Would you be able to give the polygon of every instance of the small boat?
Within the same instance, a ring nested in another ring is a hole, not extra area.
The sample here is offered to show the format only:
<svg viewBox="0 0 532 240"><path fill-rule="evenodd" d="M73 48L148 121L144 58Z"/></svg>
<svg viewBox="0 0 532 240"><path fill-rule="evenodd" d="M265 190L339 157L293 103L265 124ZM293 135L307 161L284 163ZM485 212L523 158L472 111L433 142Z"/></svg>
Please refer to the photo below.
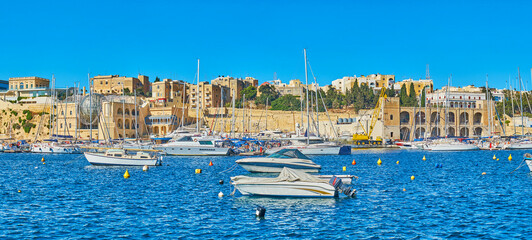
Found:
<svg viewBox="0 0 532 240"><path fill-rule="evenodd" d="M308 197L327 198L338 197L340 191L342 193L350 197L356 196L356 190L346 186L342 181L342 179L334 176L328 181L298 170L287 168L283 168L278 177L273 178L240 176L231 177L231 184L240 191L242 195L249 196L289 197Z"/></svg>
<svg viewBox="0 0 532 240"><path fill-rule="evenodd" d="M532 172L532 155L530 153L526 153L524 156L524 160L527 165L528 166L530 171Z"/></svg>
<svg viewBox="0 0 532 240"><path fill-rule="evenodd" d="M425 146L426 151L427 150L438 151L468 151L479 150L480 148L476 145L458 141L454 141L445 139L446 140L438 141L434 142Z"/></svg>
<svg viewBox="0 0 532 240"><path fill-rule="evenodd" d="M123 149L108 149L105 153L101 153L85 152L84 154L89 163L93 165L105 165L128 166L142 166L146 165L151 166L155 166L160 165L160 160L157 156L144 152L139 151L134 154L129 154Z"/></svg>
<svg viewBox="0 0 532 240"><path fill-rule="evenodd" d="M315 163L306 156L296 149L282 149L266 157L248 158L240 159L235 162L239 165L250 172L266 172L270 173L275 172L281 172L284 167L300 170L306 172L318 172L321 168L321 166Z"/></svg>
<svg viewBox="0 0 532 240"><path fill-rule="evenodd" d="M177 139L172 140L167 143L154 146L154 150L160 150L166 154L171 155L194 156L224 156L232 154L231 142L228 140L200 138L189 136L184 136Z"/></svg>
<svg viewBox="0 0 532 240"><path fill-rule="evenodd" d="M283 146L266 150L266 154L271 154L278 151L282 149L297 149L302 153L306 155L351 155L351 146L342 146L337 144L333 142L327 142L323 140L323 138L312 136L307 141L307 137L294 137L287 139L280 139L283 140L288 140L290 143L290 145Z"/></svg>
<svg viewBox="0 0 532 240"><path fill-rule="evenodd" d="M31 144L30 152L35 153L45 153L64 154L82 154L81 149L71 144L62 144L56 141L50 140L47 142L37 143Z"/></svg>
<svg viewBox="0 0 532 240"><path fill-rule="evenodd" d="M532 141L528 140L523 140L525 141L520 141L511 143L504 148L506 149L512 150L523 149L532 149Z"/></svg>

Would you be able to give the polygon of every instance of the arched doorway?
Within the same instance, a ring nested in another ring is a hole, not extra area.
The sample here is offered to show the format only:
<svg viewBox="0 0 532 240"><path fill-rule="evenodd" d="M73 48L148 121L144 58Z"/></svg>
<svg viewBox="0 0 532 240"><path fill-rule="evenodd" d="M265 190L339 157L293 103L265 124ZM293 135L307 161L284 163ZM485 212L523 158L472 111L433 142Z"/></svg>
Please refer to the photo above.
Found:
<svg viewBox="0 0 532 240"><path fill-rule="evenodd" d="M450 123L454 123L455 121L455 116L454 112L449 112L448 115L448 122Z"/></svg>
<svg viewBox="0 0 532 240"><path fill-rule="evenodd" d="M437 127L433 127L431 133L431 137L439 137L441 133L440 128Z"/></svg>
<svg viewBox="0 0 532 240"><path fill-rule="evenodd" d="M447 130L447 136L452 137L454 137L456 135L456 131L454 127L449 127Z"/></svg>
<svg viewBox="0 0 532 240"><path fill-rule="evenodd" d="M158 126L154 126L153 129L153 134L158 135L159 135L159 127Z"/></svg>
<svg viewBox="0 0 532 240"><path fill-rule="evenodd" d="M417 112L415 115L415 120L416 124L425 124L426 119L425 118L425 113L421 111L422 112Z"/></svg>
<svg viewBox="0 0 532 240"><path fill-rule="evenodd" d="M440 114L437 112L433 112L431 115L431 123L434 124L438 124L440 121Z"/></svg>
<svg viewBox="0 0 532 240"><path fill-rule="evenodd" d="M476 127L474 130L474 135L476 136L480 136L478 137L482 136L482 128L480 127Z"/></svg>
<svg viewBox="0 0 532 240"><path fill-rule="evenodd" d="M400 113L400 124L408 124L410 121L410 117L408 112L404 111Z"/></svg>
<svg viewBox="0 0 532 240"><path fill-rule="evenodd" d="M417 128L415 132L415 136L413 137L418 138L424 138L425 134L425 129L424 127L421 127Z"/></svg>
<svg viewBox="0 0 532 240"><path fill-rule="evenodd" d="M460 129L460 136L463 137L469 137L469 129L466 127L464 127Z"/></svg>
<svg viewBox="0 0 532 240"><path fill-rule="evenodd" d="M480 113L475 113L473 119L473 124L478 125L480 125L482 121L482 114Z"/></svg>
<svg viewBox="0 0 532 240"><path fill-rule="evenodd" d="M409 141L410 139L410 129L408 127L404 127L400 129L400 139L405 141Z"/></svg>
<svg viewBox="0 0 532 240"><path fill-rule="evenodd" d="M465 112L464 112L460 114L460 124L465 125L467 125L469 122L469 114Z"/></svg>

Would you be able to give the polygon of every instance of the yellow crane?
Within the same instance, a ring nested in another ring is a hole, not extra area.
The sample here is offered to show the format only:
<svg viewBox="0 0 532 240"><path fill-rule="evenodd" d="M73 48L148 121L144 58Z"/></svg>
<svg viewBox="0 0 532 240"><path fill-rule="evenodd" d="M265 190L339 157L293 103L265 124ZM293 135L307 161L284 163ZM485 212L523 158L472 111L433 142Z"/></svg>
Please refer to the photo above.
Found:
<svg viewBox="0 0 532 240"><path fill-rule="evenodd" d="M361 122L359 117L358 122L362 128L364 132L364 134L356 134L358 133L353 134L353 139L354 143L358 145L363 144L370 144L368 143L377 144L382 144L382 140L381 137L377 137L375 141L370 141L370 138L373 131L376 123L378 120L379 114L381 110L384 101L387 97L386 92L385 94L386 88L382 87L377 103L373 111L369 128L368 130L365 129Z"/></svg>

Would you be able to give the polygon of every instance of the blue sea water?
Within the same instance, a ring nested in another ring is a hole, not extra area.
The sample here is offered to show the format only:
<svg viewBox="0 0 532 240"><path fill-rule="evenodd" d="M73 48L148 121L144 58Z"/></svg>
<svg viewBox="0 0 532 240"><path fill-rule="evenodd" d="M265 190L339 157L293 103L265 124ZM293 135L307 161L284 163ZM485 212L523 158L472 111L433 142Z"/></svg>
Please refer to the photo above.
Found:
<svg viewBox="0 0 532 240"><path fill-rule="evenodd" d="M142 239L146 238L163 239L191 238L206 239L256 239L260 238L333 239L365 239L382 238L413 239L440 238L527 239L532 231L532 176L526 166L510 174L522 161L523 151L482 151L445 153L398 150L365 150L353 152L351 156L320 156L311 158L323 167L322 174L353 174L359 177L353 184L358 191L357 198L322 199L243 197L237 192L232 196L228 177L248 173L238 166L233 171L222 172L234 166L235 160L243 157L166 157L163 166L150 168L146 173L139 167L98 167L89 165L82 155L0 154L0 239L34 238L41 239L67 238L72 239ZM267 208L265 219L258 219L254 216L257 205ZM132 176L128 179L122 178L126 168ZM196 168L204 169L201 174L194 174ZM217 197L220 190L226 195L222 198ZM376 165L379 158L383 161L381 166ZM513 161L506 159L511 152ZM492 160L494 153L500 160ZM42 157L46 159L45 164L40 163ZM219 185L221 178L226 183ZM356 165L350 165L354 158ZM214 166L207 166L210 160ZM348 171L341 171L344 165Z"/></svg>

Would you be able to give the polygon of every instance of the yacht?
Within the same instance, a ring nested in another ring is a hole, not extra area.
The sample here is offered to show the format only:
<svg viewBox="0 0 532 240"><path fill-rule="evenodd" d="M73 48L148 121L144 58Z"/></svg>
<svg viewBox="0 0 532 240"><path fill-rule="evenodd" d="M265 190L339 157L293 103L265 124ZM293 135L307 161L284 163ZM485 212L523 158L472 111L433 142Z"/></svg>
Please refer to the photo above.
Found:
<svg viewBox="0 0 532 240"><path fill-rule="evenodd" d="M522 140L524 141L519 141L511 143L505 146L504 149L514 150L521 149L532 149L532 141L528 140Z"/></svg>
<svg viewBox="0 0 532 240"><path fill-rule="evenodd" d="M67 144L62 144L55 140L44 140L48 142L43 142L31 144L30 151L30 152L35 153L45 153L66 154L80 154L82 153L81 149L73 145Z"/></svg>
<svg viewBox="0 0 532 240"><path fill-rule="evenodd" d="M151 166L155 166L160 165L160 160L157 156L144 152L136 152L136 154L129 154L123 149L109 149L104 153L99 153L85 152L84 154L89 163L93 165L105 165L128 166L144 166L146 165Z"/></svg>
<svg viewBox="0 0 532 240"><path fill-rule="evenodd" d="M281 172L284 167L300 170L306 172L318 172L321 168L321 166L315 163L306 156L296 149L282 149L266 157L244 158L235 162L245 169L250 172L259 172L266 173Z"/></svg>
<svg viewBox="0 0 532 240"><path fill-rule="evenodd" d="M524 156L524 160L529 168L529 169L532 173L532 155L530 153L526 153Z"/></svg>
<svg viewBox="0 0 532 240"><path fill-rule="evenodd" d="M154 146L154 150L161 150L164 154L171 155L194 156L222 156L229 155L233 153L231 146L231 142L228 140L224 140L212 138L208 138L188 136L183 136L176 139L171 140L167 143Z"/></svg>
<svg viewBox="0 0 532 240"><path fill-rule="evenodd" d="M320 137L313 136L311 137L303 137L296 137L280 140L288 140L289 144L284 146L273 148L266 150L266 154L272 154L282 149L296 149L305 155L351 155L351 147L347 146L341 146L333 142L326 142Z"/></svg>
<svg viewBox="0 0 532 240"><path fill-rule="evenodd" d="M284 168L276 178L240 176L231 177L231 183L242 195L249 196L289 197L310 197L327 198L338 197L340 191L341 192L350 197L354 197L357 191L346 186L342 181L342 179L334 176L328 181L298 170L288 168Z"/></svg>
<svg viewBox="0 0 532 240"><path fill-rule="evenodd" d="M427 151L428 150L437 151L466 151L479 150L480 148L474 144L470 144L458 142L454 142L446 143L448 142L443 142L441 143L433 143L426 146Z"/></svg>

